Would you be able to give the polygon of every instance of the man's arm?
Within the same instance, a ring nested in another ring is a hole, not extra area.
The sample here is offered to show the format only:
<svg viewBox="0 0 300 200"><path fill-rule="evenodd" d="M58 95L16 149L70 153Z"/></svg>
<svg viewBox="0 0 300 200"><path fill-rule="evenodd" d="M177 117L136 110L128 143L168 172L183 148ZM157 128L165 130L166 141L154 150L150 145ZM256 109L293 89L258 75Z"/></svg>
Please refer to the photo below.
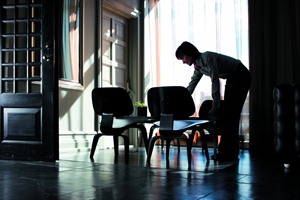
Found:
<svg viewBox="0 0 300 200"><path fill-rule="evenodd" d="M191 81L190 81L188 86L187 87L188 91L189 89L190 94L192 94L198 83L202 77L203 75L199 70L195 69L192 78L191 76Z"/></svg>
<svg viewBox="0 0 300 200"><path fill-rule="evenodd" d="M216 61L214 58L210 57L209 56L208 62L207 60L209 66L211 67L211 72L210 76L212 84L212 92L213 104L211 112L215 112L220 106L220 85L219 74Z"/></svg>

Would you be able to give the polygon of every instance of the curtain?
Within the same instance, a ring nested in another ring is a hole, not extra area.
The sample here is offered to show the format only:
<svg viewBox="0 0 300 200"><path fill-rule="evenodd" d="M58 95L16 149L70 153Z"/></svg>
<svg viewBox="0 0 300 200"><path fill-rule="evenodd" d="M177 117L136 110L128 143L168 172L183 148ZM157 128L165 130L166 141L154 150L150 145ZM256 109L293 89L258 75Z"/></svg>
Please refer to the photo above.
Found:
<svg viewBox="0 0 300 200"><path fill-rule="evenodd" d="M80 0L64 0L63 5L62 27L63 49L62 48L63 56L63 67L61 68L60 77L63 80L75 82L79 82L79 42L80 10Z"/></svg>
<svg viewBox="0 0 300 200"><path fill-rule="evenodd" d="M273 144L274 140L273 95L273 88L280 83L300 83L300 2L297 0L291 0L287 1L281 0L266 0L262 1L256 0L249 0L249 19L250 35L249 39L250 43L250 68L252 76L251 94L250 101L250 114L251 112L250 125L251 134L250 143L250 149L253 153L266 154L269 156L274 150Z"/></svg>
<svg viewBox="0 0 300 200"><path fill-rule="evenodd" d="M212 51L224 54L241 60L247 68L249 64L248 53L248 0L147 0L144 13L145 26L144 30L145 36L145 61L144 65L145 69L145 86L146 92L150 87L157 86L178 85L187 86L193 73L193 66L183 65L181 61L177 60L175 56L175 52L178 46L184 41L188 41L194 44L200 52L208 51ZM197 110L197 112L202 102L207 99L211 99L211 81L209 77L203 76L195 90L193 96ZM242 131L248 133L249 121L248 103L245 103L245 107L243 113ZM224 95L224 80L221 79L221 94Z"/></svg>

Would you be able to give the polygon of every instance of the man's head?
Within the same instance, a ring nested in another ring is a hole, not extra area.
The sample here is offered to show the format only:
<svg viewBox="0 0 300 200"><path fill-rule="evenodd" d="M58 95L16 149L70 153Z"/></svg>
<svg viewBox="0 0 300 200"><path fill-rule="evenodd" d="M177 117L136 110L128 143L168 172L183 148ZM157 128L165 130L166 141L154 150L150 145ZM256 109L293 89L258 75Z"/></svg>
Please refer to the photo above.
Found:
<svg viewBox="0 0 300 200"><path fill-rule="evenodd" d="M190 43L185 41L178 47L175 53L176 58L183 61L184 64L187 64L191 66L199 56L200 52L198 50L194 45Z"/></svg>

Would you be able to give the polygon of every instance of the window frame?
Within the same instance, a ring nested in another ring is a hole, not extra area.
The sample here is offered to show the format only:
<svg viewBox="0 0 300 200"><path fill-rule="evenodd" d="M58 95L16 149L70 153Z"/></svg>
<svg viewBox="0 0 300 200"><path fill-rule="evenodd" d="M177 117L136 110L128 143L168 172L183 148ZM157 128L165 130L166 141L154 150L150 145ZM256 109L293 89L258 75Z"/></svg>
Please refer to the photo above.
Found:
<svg viewBox="0 0 300 200"><path fill-rule="evenodd" d="M71 80L64 77L62 77L62 69L64 66L63 60L65 59L63 55L64 42L63 37L63 29L62 24L59 28L60 32L60 42L61 46L59 48L59 54L58 54L60 58L60 66L58 71L59 81L59 88L63 88L77 90L84 90L83 79L83 52L82 48L83 42L83 5L83 0L78 0L79 2L79 22L78 43L78 72L78 81ZM64 2L67 0L64 0L60 2L60 16L58 21L62 21L63 19L63 14ZM73 67L75 66L71 66L71 68Z"/></svg>

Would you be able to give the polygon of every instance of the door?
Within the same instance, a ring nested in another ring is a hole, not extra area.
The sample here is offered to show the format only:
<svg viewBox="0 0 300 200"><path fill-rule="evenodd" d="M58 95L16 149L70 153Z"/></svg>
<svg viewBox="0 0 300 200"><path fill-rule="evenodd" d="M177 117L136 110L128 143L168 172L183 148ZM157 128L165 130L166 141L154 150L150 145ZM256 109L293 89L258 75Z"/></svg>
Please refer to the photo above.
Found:
<svg viewBox="0 0 300 200"><path fill-rule="evenodd" d="M57 92L57 79L54 72L54 57L54 42L56 30L54 19L56 15L54 8L54 1L44 0L0 0L1 9L0 20L1 20L0 29L1 44L0 49L0 62L1 66L0 77L0 126L1 130L0 139L0 159L53 161L58 159L58 133L57 100L56 96Z"/></svg>
<svg viewBox="0 0 300 200"><path fill-rule="evenodd" d="M114 86L126 88L127 76L127 39L126 35L127 25L127 20L113 12L109 11L108 9L104 9L102 19L102 46L103 50L102 53L102 68L101 87L107 87ZM109 138L104 138L103 142L104 148L113 147L113 141ZM123 140L119 140L119 144L123 144Z"/></svg>
<svg viewBox="0 0 300 200"><path fill-rule="evenodd" d="M126 88L127 76L127 38L126 34L127 26L127 20L124 18L114 13L107 10L103 11L102 25L102 29L103 33L102 42L103 51L102 60L102 87L112 86L116 86Z"/></svg>

